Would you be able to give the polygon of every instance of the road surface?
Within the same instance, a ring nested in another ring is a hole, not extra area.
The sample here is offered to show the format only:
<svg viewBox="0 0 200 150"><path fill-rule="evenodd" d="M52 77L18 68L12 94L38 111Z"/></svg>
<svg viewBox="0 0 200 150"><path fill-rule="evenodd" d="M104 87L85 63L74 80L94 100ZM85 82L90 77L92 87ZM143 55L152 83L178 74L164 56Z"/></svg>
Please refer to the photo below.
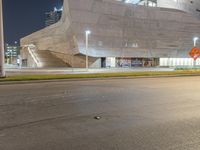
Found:
<svg viewBox="0 0 200 150"><path fill-rule="evenodd" d="M151 78L129 79L108 79L104 80L56 82L4 85L0 85L0 150L200 150L200 77L174 77L172 78ZM100 120L94 119L95 116L101 116Z"/></svg>

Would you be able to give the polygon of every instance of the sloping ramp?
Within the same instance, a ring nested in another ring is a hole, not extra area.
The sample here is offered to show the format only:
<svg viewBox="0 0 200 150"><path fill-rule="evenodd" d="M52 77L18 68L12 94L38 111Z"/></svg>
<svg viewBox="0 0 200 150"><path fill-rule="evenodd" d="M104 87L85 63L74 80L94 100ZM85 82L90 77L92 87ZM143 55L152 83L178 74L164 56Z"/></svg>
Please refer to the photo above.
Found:
<svg viewBox="0 0 200 150"><path fill-rule="evenodd" d="M70 66L60 59L55 56L48 50L33 50L33 52L35 56L43 68L51 68L66 67L70 67Z"/></svg>

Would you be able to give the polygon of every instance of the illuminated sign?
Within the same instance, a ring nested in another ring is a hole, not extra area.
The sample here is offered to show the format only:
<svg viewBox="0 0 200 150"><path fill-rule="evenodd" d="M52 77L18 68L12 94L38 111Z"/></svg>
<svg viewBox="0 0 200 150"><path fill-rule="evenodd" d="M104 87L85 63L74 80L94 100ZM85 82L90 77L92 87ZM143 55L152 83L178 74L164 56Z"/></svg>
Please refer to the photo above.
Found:
<svg viewBox="0 0 200 150"><path fill-rule="evenodd" d="M192 48L192 49L189 53L189 54L195 61L200 55L200 49L199 49L196 47Z"/></svg>

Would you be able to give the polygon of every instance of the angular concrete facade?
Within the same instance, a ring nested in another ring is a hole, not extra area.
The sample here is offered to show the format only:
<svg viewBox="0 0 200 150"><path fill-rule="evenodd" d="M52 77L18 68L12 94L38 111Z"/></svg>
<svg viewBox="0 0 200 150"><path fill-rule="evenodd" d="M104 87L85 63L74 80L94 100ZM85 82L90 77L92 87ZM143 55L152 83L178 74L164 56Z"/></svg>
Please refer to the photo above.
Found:
<svg viewBox="0 0 200 150"><path fill-rule="evenodd" d="M200 37L200 0L157 0L157 7L150 7L130 4L123 1L109 0L64 0L64 8L61 20L55 24L21 39L21 46L25 45L34 44L38 50L47 50L73 67L85 67L85 56L86 52L85 43L85 31L89 29L92 33L89 37L89 47L88 51L90 67L100 67L101 63L100 58L114 57L115 58L188 58L188 51L193 47L193 43L192 39L195 37Z"/></svg>

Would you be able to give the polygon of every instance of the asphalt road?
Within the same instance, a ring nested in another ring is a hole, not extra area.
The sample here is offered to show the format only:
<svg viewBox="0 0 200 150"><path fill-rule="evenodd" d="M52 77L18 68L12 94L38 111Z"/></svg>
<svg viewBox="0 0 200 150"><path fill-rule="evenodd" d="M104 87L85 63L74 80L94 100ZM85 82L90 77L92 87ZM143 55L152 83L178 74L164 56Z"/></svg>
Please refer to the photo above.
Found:
<svg viewBox="0 0 200 150"><path fill-rule="evenodd" d="M59 82L9 85L0 85L0 150L200 150L200 77L175 77L173 78L119 79L105 80ZM93 119L96 115L102 117L100 120Z"/></svg>

